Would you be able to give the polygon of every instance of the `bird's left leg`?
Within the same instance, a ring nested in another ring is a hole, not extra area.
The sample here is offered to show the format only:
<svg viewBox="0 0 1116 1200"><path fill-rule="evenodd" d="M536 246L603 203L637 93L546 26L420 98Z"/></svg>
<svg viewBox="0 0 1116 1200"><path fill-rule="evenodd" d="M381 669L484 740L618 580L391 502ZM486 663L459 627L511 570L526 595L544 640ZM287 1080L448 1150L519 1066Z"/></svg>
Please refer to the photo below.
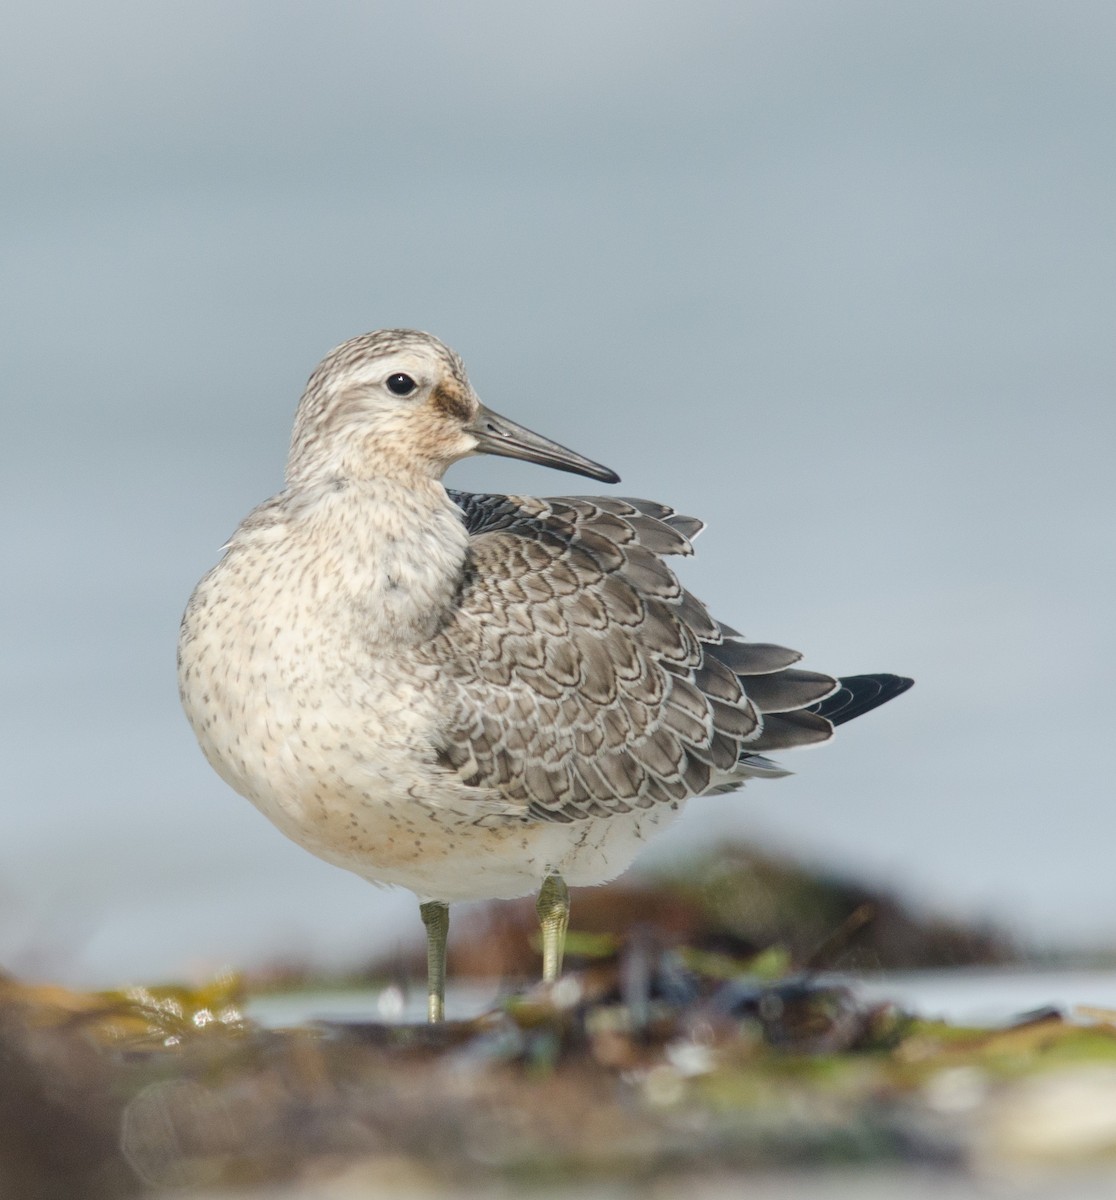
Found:
<svg viewBox="0 0 1116 1200"><path fill-rule="evenodd" d="M426 930L427 940L428 1004L428 1018L430 1023L440 1023L444 1018L444 1008L446 952L449 918L448 904L440 901L431 901L420 904L420 914Z"/></svg>
<svg viewBox="0 0 1116 1200"><path fill-rule="evenodd" d="M561 970L568 924L570 903L568 887L562 877L552 873L545 878L537 898L536 908L541 928L543 953L543 982L552 982L557 979Z"/></svg>

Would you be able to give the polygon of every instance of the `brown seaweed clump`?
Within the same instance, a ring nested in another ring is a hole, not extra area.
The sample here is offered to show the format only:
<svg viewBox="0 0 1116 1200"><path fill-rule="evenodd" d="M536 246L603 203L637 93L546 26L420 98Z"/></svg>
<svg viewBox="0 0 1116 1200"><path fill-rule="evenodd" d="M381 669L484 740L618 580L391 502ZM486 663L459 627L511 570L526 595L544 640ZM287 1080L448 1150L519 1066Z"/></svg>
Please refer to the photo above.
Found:
<svg viewBox="0 0 1116 1200"><path fill-rule="evenodd" d="M184 1188L235 1189L267 1184L313 1187L346 1172L420 1182L429 1190L613 1180L634 1181L826 1164L929 1164L961 1171L985 1158L1016 1159L1034 1151L1103 1163L1116 1154L1116 1131L1082 1120L1074 1126L1093 1140L1066 1135L1064 1097L1116 1097L1116 1017L1096 1011L1084 1025L1048 1011L1002 1030L968 1030L912 1019L889 1005L866 1005L850 989L804 973L771 978L772 955L752 963L663 943L645 929L595 961L478 1018L436 1026L362 1022L270 1030L244 1019L234 979L197 990L173 988L82 994L3 981L0 987L0 1195L29 1200L105 1200ZM1050 1078L1060 1100L1043 1107L1043 1080Z"/></svg>

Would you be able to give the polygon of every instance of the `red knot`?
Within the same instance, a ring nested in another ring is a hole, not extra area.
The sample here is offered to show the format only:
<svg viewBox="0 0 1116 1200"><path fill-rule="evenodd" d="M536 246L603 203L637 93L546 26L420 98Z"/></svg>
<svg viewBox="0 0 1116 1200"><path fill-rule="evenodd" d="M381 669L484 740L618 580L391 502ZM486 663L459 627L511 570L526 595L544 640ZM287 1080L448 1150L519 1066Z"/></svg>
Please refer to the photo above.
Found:
<svg viewBox="0 0 1116 1200"><path fill-rule="evenodd" d="M449 902L538 894L546 980L560 971L569 907L567 884L599 884L624 871L650 836L675 819L689 798L787 773L767 753L828 740L837 725L904 692L911 681L890 674L837 678L798 668L799 652L744 639L684 589L666 559L690 554L701 523L657 502L609 496L538 498L446 491L441 478L452 462L481 452L523 459L612 484L616 473L487 409L477 398L458 355L427 333L388 329L354 338L331 352L312 375L297 409L284 489L248 514L189 600L179 639L179 684L185 711L213 769L290 837L316 855L376 883L402 885L418 895L427 932L430 1019L442 1018Z"/></svg>

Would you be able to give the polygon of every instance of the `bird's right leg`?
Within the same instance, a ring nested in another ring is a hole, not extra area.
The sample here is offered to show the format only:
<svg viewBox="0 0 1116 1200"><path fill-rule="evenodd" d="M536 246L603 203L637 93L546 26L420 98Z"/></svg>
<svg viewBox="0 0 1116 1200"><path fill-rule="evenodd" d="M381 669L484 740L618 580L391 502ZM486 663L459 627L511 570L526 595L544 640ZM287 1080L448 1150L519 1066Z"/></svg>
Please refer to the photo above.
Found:
<svg viewBox="0 0 1116 1200"><path fill-rule="evenodd" d="M543 952L543 982L552 982L557 979L561 971L568 924L570 903L568 887L562 877L552 872L545 879L537 898L536 909L541 929Z"/></svg>
<svg viewBox="0 0 1116 1200"><path fill-rule="evenodd" d="M448 904L440 901L430 901L420 904L420 914L426 930L427 940L428 1008L429 1023L438 1023L444 1019L446 952L449 918Z"/></svg>

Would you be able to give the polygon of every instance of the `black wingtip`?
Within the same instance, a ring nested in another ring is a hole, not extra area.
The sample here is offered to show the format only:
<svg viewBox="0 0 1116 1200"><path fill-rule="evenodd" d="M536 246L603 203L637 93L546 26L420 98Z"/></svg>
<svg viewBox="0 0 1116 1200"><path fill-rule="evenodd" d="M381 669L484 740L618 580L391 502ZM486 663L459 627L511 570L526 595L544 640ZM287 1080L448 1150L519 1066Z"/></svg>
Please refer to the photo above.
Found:
<svg viewBox="0 0 1116 1200"><path fill-rule="evenodd" d="M895 698L913 686L913 679L892 674L868 674L839 678L840 689L832 695L815 705L810 710L828 719L836 726L860 716Z"/></svg>

